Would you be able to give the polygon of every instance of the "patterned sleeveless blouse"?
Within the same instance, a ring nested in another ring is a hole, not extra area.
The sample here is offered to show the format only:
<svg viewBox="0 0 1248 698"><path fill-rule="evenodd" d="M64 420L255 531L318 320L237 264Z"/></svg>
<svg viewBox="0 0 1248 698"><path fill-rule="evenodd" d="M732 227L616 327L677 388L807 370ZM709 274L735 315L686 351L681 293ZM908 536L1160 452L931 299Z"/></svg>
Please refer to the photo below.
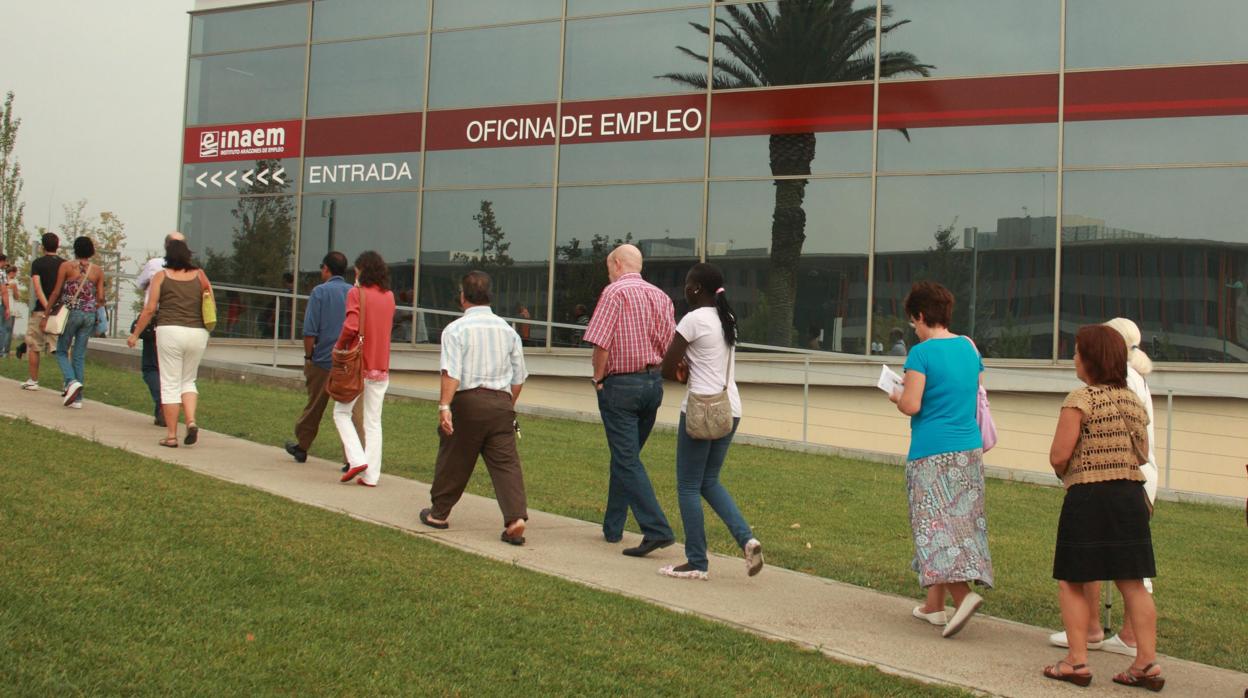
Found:
<svg viewBox="0 0 1248 698"><path fill-rule="evenodd" d="M98 306L96 295L96 284L88 279L88 273L91 266L89 262L85 265L79 263L79 276L65 282L61 297L66 306L72 310L76 310L87 313L95 313Z"/></svg>

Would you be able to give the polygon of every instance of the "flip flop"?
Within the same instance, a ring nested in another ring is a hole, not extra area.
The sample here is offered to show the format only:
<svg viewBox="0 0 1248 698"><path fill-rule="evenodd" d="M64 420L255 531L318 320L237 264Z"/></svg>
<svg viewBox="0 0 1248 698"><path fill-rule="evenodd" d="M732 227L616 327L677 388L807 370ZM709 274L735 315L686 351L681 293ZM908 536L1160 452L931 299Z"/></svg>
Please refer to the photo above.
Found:
<svg viewBox="0 0 1248 698"><path fill-rule="evenodd" d="M176 438L167 438L159 440L157 444L163 447L174 448L178 448L178 443Z"/></svg>
<svg viewBox="0 0 1248 698"><path fill-rule="evenodd" d="M426 508L419 511L419 518L422 524L438 530L445 530L449 528L449 523L441 523L435 522L430 519L431 509Z"/></svg>
<svg viewBox="0 0 1248 698"><path fill-rule="evenodd" d="M187 432L184 440L184 444L189 446L197 443L199 430L197 425L193 423L187 425Z"/></svg>

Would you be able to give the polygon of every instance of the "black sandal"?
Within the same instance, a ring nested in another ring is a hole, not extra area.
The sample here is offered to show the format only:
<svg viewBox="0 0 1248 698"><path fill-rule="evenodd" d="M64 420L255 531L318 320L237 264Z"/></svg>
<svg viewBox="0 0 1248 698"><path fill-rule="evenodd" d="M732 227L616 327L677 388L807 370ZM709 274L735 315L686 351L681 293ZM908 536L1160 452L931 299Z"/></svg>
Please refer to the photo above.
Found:
<svg viewBox="0 0 1248 698"><path fill-rule="evenodd" d="M1150 663L1138 670L1134 666L1130 666L1127 671L1114 676L1112 680L1121 685L1144 688L1154 692L1159 692L1164 688L1165 680L1160 671L1156 674L1151 675L1147 672L1156 667L1156 663Z"/></svg>
<svg viewBox="0 0 1248 698"><path fill-rule="evenodd" d="M424 508L419 513L419 518L422 524L438 530L445 530L449 528L449 523L443 522L441 523L433 521L430 517L431 512L431 508Z"/></svg>
<svg viewBox="0 0 1248 698"><path fill-rule="evenodd" d="M1087 668L1086 662L1076 665L1072 665L1064 659L1059 661L1054 665L1044 667L1043 673L1046 678L1071 683L1080 687L1086 687L1090 685L1093 677L1091 673L1085 674L1074 673L1079 670ZM1062 673L1060 668L1063 664L1070 668L1071 673Z"/></svg>
<svg viewBox="0 0 1248 698"><path fill-rule="evenodd" d="M199 430L197 425L195 423L187 424L187 431L184 444L189 446L197 443Z"/></svg>

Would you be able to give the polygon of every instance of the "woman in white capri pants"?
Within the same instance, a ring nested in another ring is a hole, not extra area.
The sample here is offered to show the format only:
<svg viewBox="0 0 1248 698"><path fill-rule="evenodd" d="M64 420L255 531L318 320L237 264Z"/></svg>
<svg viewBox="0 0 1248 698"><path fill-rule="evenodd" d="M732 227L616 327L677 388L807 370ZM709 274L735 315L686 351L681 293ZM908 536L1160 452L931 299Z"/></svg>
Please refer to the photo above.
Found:
<svg viewBox="0 0 1248 698"><path fill-rule="evenodd" d="M382 410L389 379L390 337L396 305L393 293L389 289L388 266L376 251L364 251L355 260L356 287L348 291L345 320L335 349L348 349L362 339L363 392L353 401L335 403L333 417L348 459L348 468L339 480L345 483L357 478L360 485L373 487L378 484L382 463ZM364 447L351 418L356 401L363 401Z"/></svg>
<svg viewBox="0 0 1248 698"><path fill-rule="evenodd" d="M184 443L189 446L198 441L198 428L195 417L197 398L196 377L208 340L209 333L205 326L202 314L203 291L212 291L206 274L192 262L191 253L184 240L171 240L166 245L165 269L152 278L147 302L127 342L131 348L136 346L139 336L152 320L158 309L156 341L160 378L162 408L168 435L158 444L175 449L178 445L177 425L180 407L185 416L186 432Z"/></svg>

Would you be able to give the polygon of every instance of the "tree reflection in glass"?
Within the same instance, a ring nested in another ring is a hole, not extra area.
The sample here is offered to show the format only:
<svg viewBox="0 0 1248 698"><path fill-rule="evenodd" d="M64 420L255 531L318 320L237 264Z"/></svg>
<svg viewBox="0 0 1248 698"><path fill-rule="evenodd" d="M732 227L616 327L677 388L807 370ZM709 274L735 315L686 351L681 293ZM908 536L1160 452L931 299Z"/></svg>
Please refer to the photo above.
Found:
<svg viewBox="0 0 1248 698"><path fill-rule="evenodd" d="M875 73L874 53L876 7L855 8L852 0L783 0L779 2L723 6L724 15L717 15L714 42L724 50L713 59L712 89L728 89L873 80ZM799 264L805 239L806 215L803 206L807 179L775 179L775 201L772 221L770 259L766 298L770 312L767 331L768 343L785 347L791 343ZM771 133L769 143L770 172L776 177L809 175L815 155L815 133ZM915 55L900 50L880 52L880 77L910 74L927 76L934 66L923 64ZM658 77L705 89L706 79L703 73L671 73ZM879 29L882 36L908 23L904 20L882 24ZM680 52L704 64L709 57L679 45ZM690 25L704 35L711 35L710 27L696 23ZM890 19L892 8L883 4L879 16Z"/></svg>
<svg viewBox="0 0 1248 698"><path fill-rule="evenodd" d="M231 210L231 215L235 220L232 237L232 253L227 254L210 249L206 251L205 269L210 277L243 285L267 288L283 288L283 276L289 276L292 252L295 210L293 198L286 196L261 196L285 193L290 183L280 183L267 177L263 182L257 177L242 190L236 207ZM254 171L266 173L280 168L278 160L256 160Z"/></svg>

